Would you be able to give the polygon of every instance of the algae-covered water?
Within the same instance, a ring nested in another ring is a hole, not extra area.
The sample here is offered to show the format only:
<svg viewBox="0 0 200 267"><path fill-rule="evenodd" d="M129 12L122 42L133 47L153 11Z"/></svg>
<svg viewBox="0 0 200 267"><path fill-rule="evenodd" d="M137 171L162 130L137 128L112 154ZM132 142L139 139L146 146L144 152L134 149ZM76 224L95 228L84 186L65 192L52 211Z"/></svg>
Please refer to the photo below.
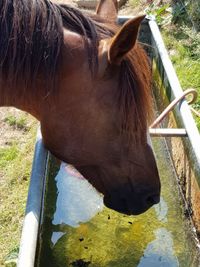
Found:
<svg viewBox="0 0 200 267"><path fill-rule="evenodd" d="M53 159L51 160L44 204L42 223L38 245L37 262L36 267L65 267L69 266L84 267L163 267L196 267L200 266L199 255L199 251L196 245L189 223L184 214L184 210L182 200L180 195L171 163L168 157L163 139L157 138L154 147L161 179L162 187L162 194L160 204L156 205L144 214L137 216L126 216L113 211L107 208L103 205L102 198L85 180L77 179L63 173L65 167L62 167L55 180L58 170Z"/></svg>

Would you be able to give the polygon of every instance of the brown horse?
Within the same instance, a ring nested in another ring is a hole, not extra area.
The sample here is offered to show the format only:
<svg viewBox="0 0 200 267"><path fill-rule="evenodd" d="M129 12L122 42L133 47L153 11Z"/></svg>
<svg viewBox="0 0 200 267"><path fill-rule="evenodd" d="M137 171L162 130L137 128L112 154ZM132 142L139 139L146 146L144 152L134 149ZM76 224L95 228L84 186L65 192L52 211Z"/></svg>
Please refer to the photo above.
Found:
<svg viewBox="0 0 200 267"><path fill-rule="evenodd" d="M64 5L56 5L47 0L1 0L0 5L0 106L13 106L30 113L40 121L44 143L49 150L60 159L75 166L104 196L105 205L120 212L128 214L140 214L159 201L160 191L160 183L154 156L151 148L147 142L148 119L150 118L151 109L150 82L151 78L147 58L141 46L136 42L139 25L144 17L138 17L129 21L120 29L115 23L117 16L117 2L113 0L102 0L97 9L97 15L85 15L78 10Z"/></svg>

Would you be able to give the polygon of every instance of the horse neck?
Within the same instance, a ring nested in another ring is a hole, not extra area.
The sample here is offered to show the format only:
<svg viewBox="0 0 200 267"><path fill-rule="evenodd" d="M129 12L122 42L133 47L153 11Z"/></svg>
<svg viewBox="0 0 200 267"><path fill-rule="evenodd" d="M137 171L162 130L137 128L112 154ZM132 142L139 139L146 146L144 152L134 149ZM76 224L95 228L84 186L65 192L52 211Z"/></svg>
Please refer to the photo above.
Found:
<svg viewBox="0 0 200 267"><path fill-rule="evenodd" d="M40 86L37 82L34 87L35 87L36 90L32 90L35 89L33 88L26 87L21 84L20 83L15 86L9 86L7 82L1 82L0 91L0 106L14 107L27 112L34 116L35 117L39 120L40 120L44 101L44 96L42 96L40 92L44 90L40 90Z"/></svg>

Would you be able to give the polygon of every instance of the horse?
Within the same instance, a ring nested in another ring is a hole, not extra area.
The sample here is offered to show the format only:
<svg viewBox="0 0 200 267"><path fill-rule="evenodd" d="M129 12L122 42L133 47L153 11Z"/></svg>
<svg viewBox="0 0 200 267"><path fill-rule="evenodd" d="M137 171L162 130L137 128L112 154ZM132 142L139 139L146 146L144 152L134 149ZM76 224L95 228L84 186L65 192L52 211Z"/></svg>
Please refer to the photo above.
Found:
<svg viewBox="0 0 200 267"><path fill-rule="evenodd" d="M94 15L88 14L67 5L53 3L48 0L1 0L0 5L0 77L0 106L12 106L27 112L31 114L40 121L42 135L44 144L49 151L59 159L72 165L102 194L106 206L123 214L134 215L143 213L153 205L159 202L160 196L160 181L156 163L152 149L148 141L148 126L152 111L151 86L151 75L147 56L142 47L137 40L138 31L144 16L139 16L130 20L120 27L116 24L117 14L117 0L101 0Z"/></svg>

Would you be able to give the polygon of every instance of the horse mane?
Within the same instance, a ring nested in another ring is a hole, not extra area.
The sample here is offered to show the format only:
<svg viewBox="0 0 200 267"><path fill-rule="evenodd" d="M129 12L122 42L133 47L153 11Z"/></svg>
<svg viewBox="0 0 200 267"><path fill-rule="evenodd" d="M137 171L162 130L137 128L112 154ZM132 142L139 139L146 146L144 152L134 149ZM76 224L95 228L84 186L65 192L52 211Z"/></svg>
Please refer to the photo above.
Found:
<svg viewBox="0 0 200 267"><path fill-rule="evenodd" d="M98 16L85 15L80 11L66 5L61 5L55 4L48 0L5 0L0 2L0 31L3 38L0 38L0 79L6 81L12 89L19 82L23 82L25 88L29 87L34 88L34 81L38 74L41 73L48 85L43 89L48 93L49 88L55 85L55 76L59 69L59 63L61 59L61 54L63 42L63 27L75 32L81 35L85 41L85 45L88 55L88 63L93 76L98 68L98 53L97 49L99 41L103 38L107 38L113 36L118 27L106 22ZM119 106L122 116L122 130L128 132L141 132L145 132L151 108L151 99L149 91L150 85L150 73L146 55L142 48L137 44L133 51L122 62L120 67L119 84ZM131 124L134 129L129 129Z"/></svg>
<svg viewBox="0 0 200 267"><path fill-rule="evenodd" d="M88 50L88 58L90 67L97 65L97 57L96 48L99 41L95 23L91 19L78 10L68 6L55 4L48 0L5 0L0 2L0 31L3 38L0 38L0 74L4 79L8 80L13 84L22 77L25 82L29 85L32 84L39 71L42 72L47 81L53 76L58 68L59 57L60 55L63 42L63 27L80 34L85 40L86 46ZM97 26L102 33L106 32L103 27ZM91 45L87 42L87 38L91 40Z"/></svg>

